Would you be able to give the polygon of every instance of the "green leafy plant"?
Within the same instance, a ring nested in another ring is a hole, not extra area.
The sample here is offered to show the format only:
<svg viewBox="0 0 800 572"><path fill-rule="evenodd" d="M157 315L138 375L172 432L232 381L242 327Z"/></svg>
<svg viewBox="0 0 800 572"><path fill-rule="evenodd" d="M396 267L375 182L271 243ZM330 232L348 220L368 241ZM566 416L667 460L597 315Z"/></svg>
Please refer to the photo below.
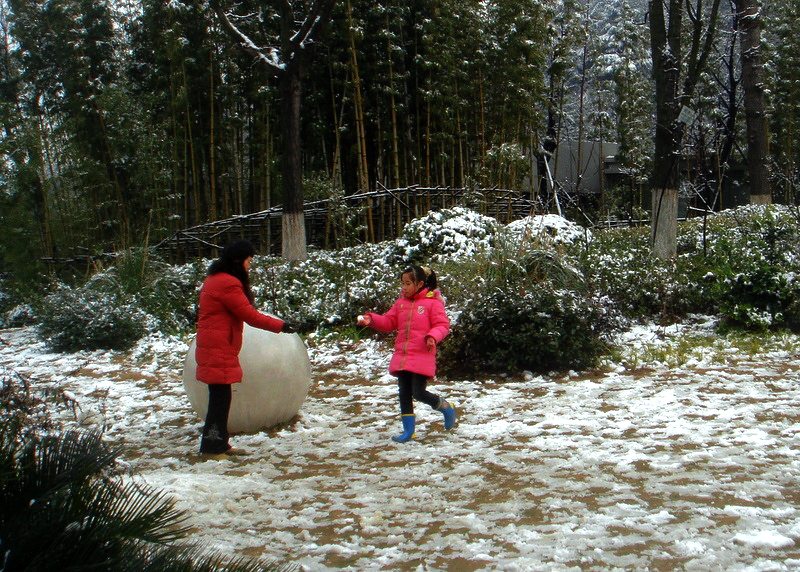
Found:
<svg viewBox="0 0 800 572"><path fill-rule="evenodd" d="M311 330L319 326L331 327L342 323L352 324L358 314L368 309L388 307L397 292L396 274L399 269L388 263L387 248L385 244L349 248L333 253L326 251L311 252L307 261L292 264L278 259L258 259L251 269L251 281L256 297L257 307L280 316L294 319L306 330Z"/></svg>
<svg viewBox="0 0 800 572"><path fill-rule="evenodd" d="M657 316L665 310L665 294L672 272L671 264L659 260L652 256L650 252L648 229L637 228L635 229L615 229L595 233L594 240L576 253L577 260L589 288L599 296L607 297L618 311L629 318L639 318Z"/></svg>
<svg viewBox="0 0 800 572"><path fill-rule="evenodd" d="M443 344L441 359L444 370L449 372L470 371L543 371L585 367L593 364L606 347L604 333L611 329L611 317L599 301L588 296L580 273L554 252L540 249L517 249L512 254L507 247L473 263L473 274L482 278L458 314L452 337Z"/></svg>
<svg viewBox="0 0 800 572"><path fill-rule="evenodd" d="M796 249L800 239L797 221L784 207L743 207L710 217L705 221L698 219L682 223L679 231L678 258L673 261L661 261L651 255L648 229L621 229L595 233L594 241L574 253L589 286L597 294L608 298L627 317L635 320L657 318L668 321L696 313L711 313L720 315L727 326L761 330L800 327L800 286L796 279L800 272L800 258Z"/></svg>
<svg viewBox="0 0 800 572"><path fill-rule="evenodd" d="M586 367L592 365L605 348L600 327L604 319L602 307L572 291L555 289L551 284L540 283L528 288L513 287L498 289L479 300L474 300L462 312L452 338L443 346L442 363L448 371L468 370L509 372L525 370L544 371Z"/></svg>
<svg viewBox="0 0 800 572"><path fill-rule="evenodd" d="M800 283L797 279L800 269L797 246L800 236L796 219L785 209L777 207L763 209L741 209L718 217L713 223L711 244L706 247L708 295L713 297L718 312L726 327L736 327L763 331L784 328L800 330Z"/></svg>

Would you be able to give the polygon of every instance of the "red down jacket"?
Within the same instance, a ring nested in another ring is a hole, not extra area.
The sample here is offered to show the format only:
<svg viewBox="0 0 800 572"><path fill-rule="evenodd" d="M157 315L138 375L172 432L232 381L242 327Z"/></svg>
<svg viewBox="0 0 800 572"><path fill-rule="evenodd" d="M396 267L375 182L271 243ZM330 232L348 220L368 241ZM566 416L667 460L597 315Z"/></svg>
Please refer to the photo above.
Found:
<svg viewBox="0 0 800 572"><path fill-rule="evenodd" d="M371 319L370 327L378 331L385 332L398 331L395 341L395 350L388 369L391 374L401 371L408 371L429 377L435 376L436 370L436 359L435 352L430 352L426 345L426 336L432 336L438 345L450 332L450 321L446 314L440 292L423 289L411 299L400 297L385 314L368 313Z"/></svg>
<svg viewBox="0 0 800 572"><path fill-rule="evenodd" d="M283 321L259 312L255 309L246 296L242 285L238 278L224 272L207 276L200 291L195 356L197 367L196 377L200 382L218 384L230 384L242 381L242 371L238 357L242 344L243 323L245 322L254 327L278 333L283 329Z"/></svg>

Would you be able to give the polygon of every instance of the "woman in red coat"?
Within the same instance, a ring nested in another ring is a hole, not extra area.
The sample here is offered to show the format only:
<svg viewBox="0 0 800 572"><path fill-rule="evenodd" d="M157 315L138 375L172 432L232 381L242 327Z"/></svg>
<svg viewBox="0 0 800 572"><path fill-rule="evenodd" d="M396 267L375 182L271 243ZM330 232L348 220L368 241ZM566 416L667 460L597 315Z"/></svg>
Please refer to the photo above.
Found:
<svg viewBox="0 0 800 572"><path fill-rule="evenodd" d="M294 333L293 329L284 321L259 312L254 308L248 273L255 250L250 242L243 240L232 243L223 249L220 257L211 264L199 295L199 302L195 356L197 365L197 379L209 385L209 403L201 440L200 452L210 454L225 453L231 449L227 427L231 400L231 384L242 381L242 371L238 357L242 344L243 323L247 322L250 326L278 333Z"/></svg>

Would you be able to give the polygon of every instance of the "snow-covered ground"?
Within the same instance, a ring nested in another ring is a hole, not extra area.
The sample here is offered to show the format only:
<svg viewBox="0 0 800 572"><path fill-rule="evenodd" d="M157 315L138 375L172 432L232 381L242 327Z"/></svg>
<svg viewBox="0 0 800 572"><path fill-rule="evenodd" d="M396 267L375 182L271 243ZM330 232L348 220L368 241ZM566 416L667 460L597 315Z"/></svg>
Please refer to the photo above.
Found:
<svg viewBox="0 0 800 572"><path fill-rule="evenodd" d="M233 439L249 456L209 461L196 455L200 425L185 395L180 378L187 340L149 337L130 353L51 354L30 329L0 330L0 365L29 377L38 386L63 386L78 402L81 423L105 425L108 440L125 446L123 457L136 478L173 493L195 528L193 540L228 553L289 559L308 569L519 570L615 569L756 570L800 570L800 338L772 337L754 352L752 340L716 338L710 321L699 319L692 325L638 327L622 335L623 351L598 371L501 379L439 381L434 387L458 405L459 423L451 433L443 432L440 414L418 405L418 440L400 446L389 439L400 427L394 384L385 371L390 346L380 338L348 343L309 339L315 383L298 419L289 426Z"/></svg>

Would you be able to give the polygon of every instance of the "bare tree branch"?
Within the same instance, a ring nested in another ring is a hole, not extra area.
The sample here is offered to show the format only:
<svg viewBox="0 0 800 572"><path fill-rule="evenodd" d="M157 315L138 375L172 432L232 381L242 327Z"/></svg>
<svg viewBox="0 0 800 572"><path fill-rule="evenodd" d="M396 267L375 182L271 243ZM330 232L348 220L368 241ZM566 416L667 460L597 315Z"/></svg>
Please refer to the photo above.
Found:
<svg viewBox="0 0 800 572"><path fill-rule="evenodd" d="M319 28L327 22L336 0L315 0L306 17L297 31L290 40L294 52L304 49L307 43L315 37L319 30Z"/></svg>
<svg viewBox="0 0 800 572"><path fill-rule="evenodd" d="M262 48L258 46L244 33L235 25L231 21L217 0L211 2L212 8L224 26L228 31L232 37L236 39L238 45L242 50L251 55L265 65L267 70L273 75L277 75L284 69L285 65L281 59L281 54L279 49L271 47Z"/></svg>

